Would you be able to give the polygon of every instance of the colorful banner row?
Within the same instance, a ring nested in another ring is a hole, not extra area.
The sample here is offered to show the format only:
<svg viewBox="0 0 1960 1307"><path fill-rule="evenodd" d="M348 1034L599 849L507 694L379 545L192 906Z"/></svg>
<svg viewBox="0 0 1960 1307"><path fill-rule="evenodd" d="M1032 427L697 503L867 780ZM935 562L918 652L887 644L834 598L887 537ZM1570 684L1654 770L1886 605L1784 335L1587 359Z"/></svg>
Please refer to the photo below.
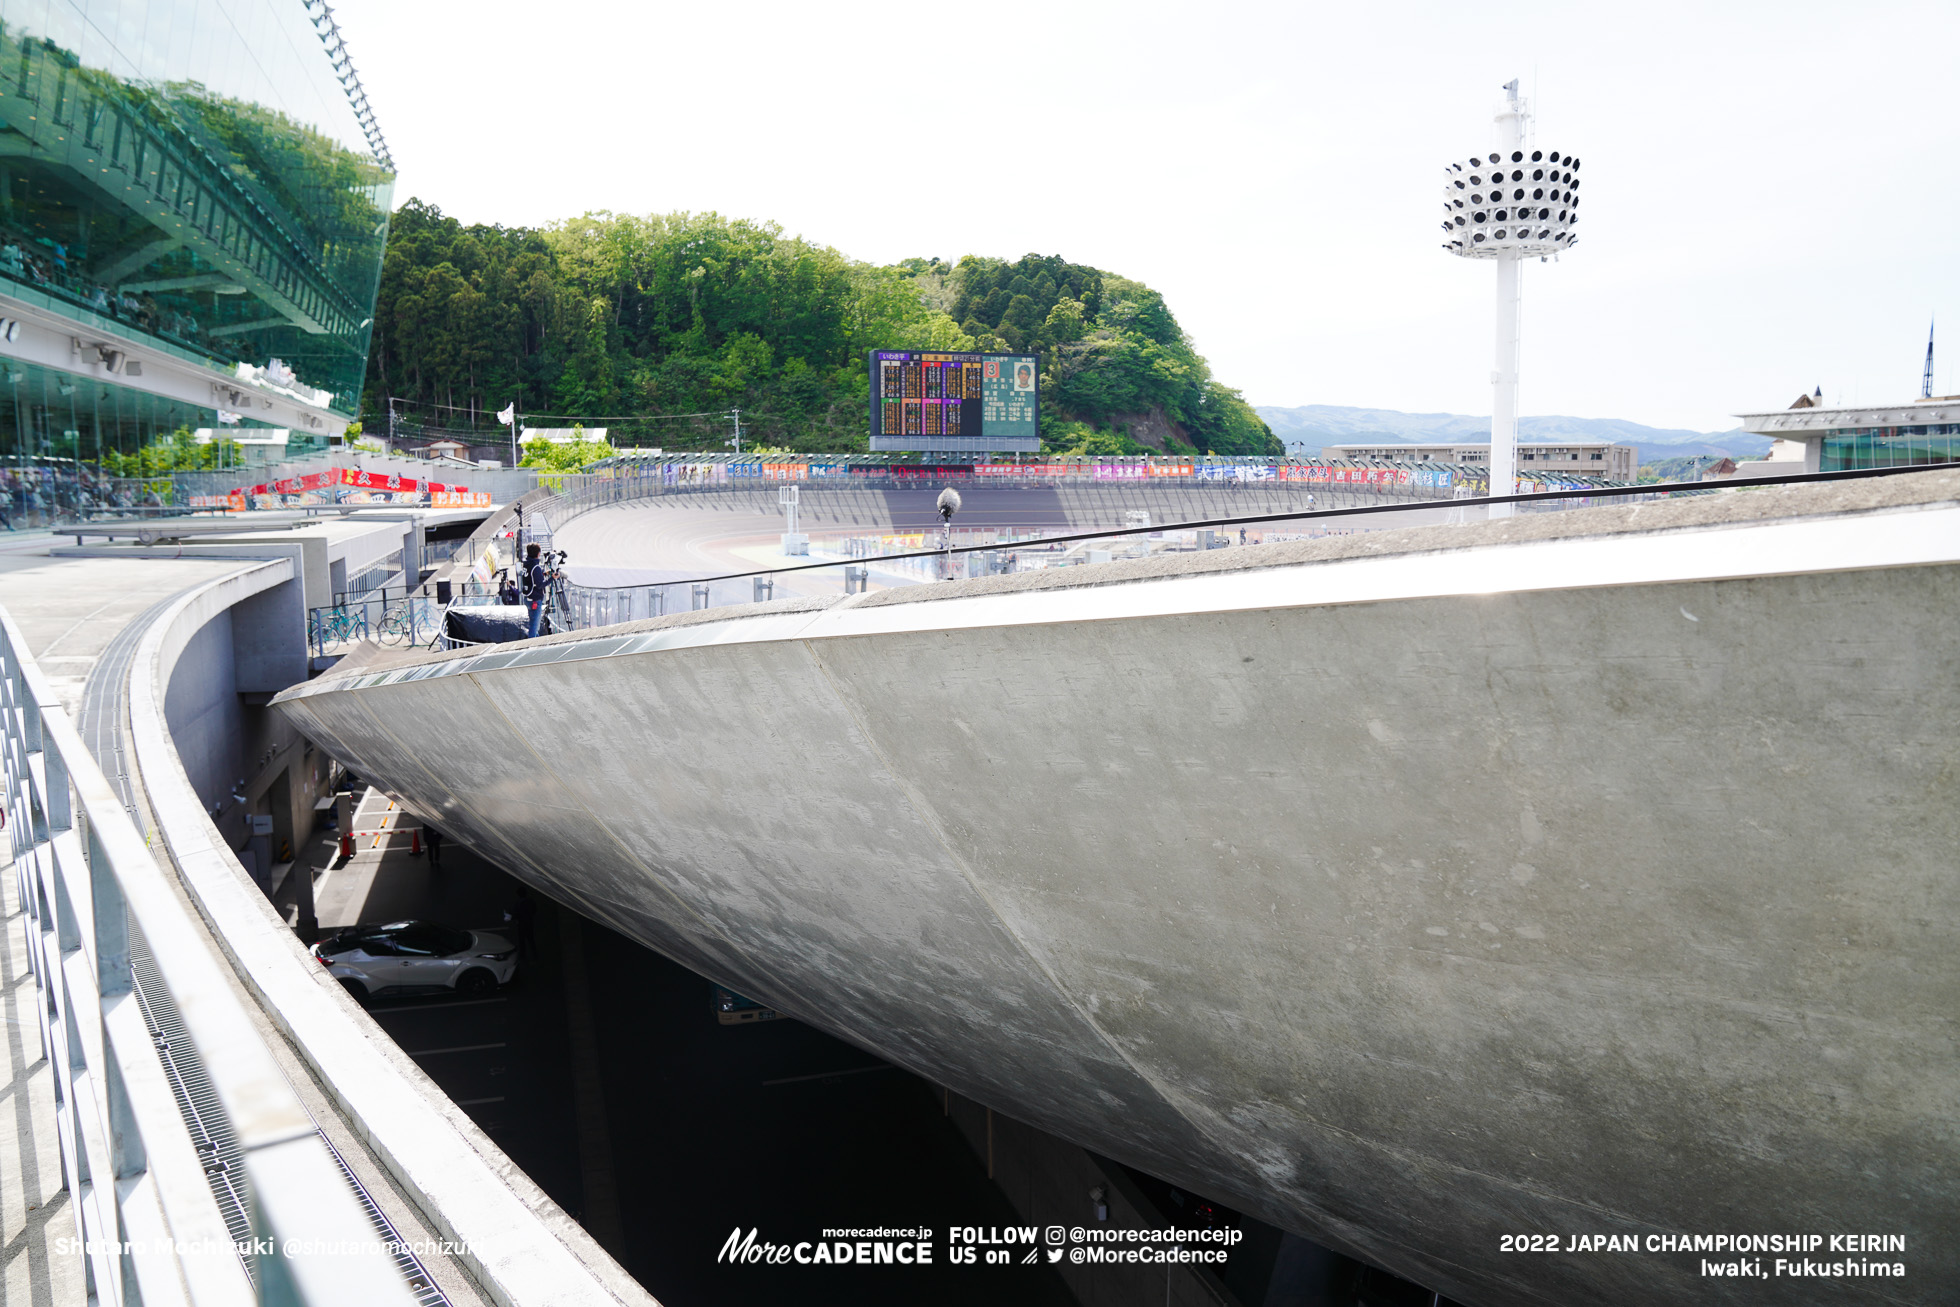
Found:
<svg viewBox="0 0 1960 1307"><path fill-rule="evenodd" d="M1071 461L962 464L950 465L782 463L669 463L603 469L599 475L610 478L656 477L669 486L720 485L758 481L816 481L841 478L940 482L970 479L1084 479L1100 481L1141 481L1171 478L1240 483L1280 481L1336 485L1413 486L1447 490L1458 484L1482 485L1484 478L1473 471L1468 477L1452 466L1418 467L1386 467L1323 463L1213 464L1165 460L1144 461ZM1520 481L1520 494L1555 489L1586 489L1584 484Z"/></svg>
<svg viewBox="0 0 1960 1307"><path fill-rule="evenodd" d="M405 477L398 474L349 468L334 468L219 494L190 496L191 508L219 508L237 512L253 509L344 504L379 504L460 508L491 507L490 492L473 491L463 486Z"/></svg>
<svg viewBox="0 0 1960 1307"><path fill-rule="evenodd" d="M982 463L949 465L780 463L671 463L604 469L602 477L657 477L667 486L714 486L757 481L814 481L841 479L939 483L972 479L1139 481L1173 478L1212 482L1251 483L1279 481L1348 486L1409 486L1444 491L1462 485L1482 494L1487 478L1478 470L1465 471L1450 465L1411 468L1349 465L1337 463L1214 464L1162 460L1143 461ZM1588 489L1585 483L1519 479L1516 493Z"/></svg>

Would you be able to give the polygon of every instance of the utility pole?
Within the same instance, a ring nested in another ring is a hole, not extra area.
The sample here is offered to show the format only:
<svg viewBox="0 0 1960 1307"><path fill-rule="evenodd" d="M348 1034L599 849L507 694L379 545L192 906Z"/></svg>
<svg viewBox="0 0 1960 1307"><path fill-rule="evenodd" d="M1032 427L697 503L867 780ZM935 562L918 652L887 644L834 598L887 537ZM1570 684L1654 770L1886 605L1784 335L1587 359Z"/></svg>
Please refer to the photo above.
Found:
<svg viewBox="0 0 1960 1307"><path fill-rule="evenodd" d="M733 426L733 438L732 442L735 453L739 456L740 450L741 429L739 418L739 408L734 408L732 412Z"/></svg>

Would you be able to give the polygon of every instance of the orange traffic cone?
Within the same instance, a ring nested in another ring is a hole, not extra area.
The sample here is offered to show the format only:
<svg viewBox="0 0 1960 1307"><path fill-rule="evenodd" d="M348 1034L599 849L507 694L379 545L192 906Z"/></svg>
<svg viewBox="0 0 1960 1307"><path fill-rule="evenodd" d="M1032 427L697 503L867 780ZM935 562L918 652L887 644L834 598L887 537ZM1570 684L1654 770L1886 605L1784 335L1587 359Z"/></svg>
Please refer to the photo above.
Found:
<svg viewBox="0 0 1960 1307"><path fill-rule="evenodd" d="M412 829L411 847L410 852L412 856L420 857L423 853L420 827Z"/></svg>
<svg viewBox="0 0 1960 1307"><path fill-rule="evenodd" d="M340 853L343 858L350 859L354 856L354 838L352 833L343 833L340 840Z"/></svg>

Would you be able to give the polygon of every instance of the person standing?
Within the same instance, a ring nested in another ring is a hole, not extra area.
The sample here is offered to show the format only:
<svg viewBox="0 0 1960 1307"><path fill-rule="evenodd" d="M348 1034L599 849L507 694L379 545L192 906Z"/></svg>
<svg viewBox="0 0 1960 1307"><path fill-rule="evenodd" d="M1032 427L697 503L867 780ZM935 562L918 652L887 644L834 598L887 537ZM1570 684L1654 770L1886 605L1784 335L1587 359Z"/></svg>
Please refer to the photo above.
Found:
<svg viewBox="0 0 1960 1307"><path fill-rule="evenodd" d="M535 638L539 635L547 592L546 570L540 558L541 548L536 542L527 546L526 562L523 577L524 598L528 609L528 638Z"/></svg>
<svg viewBox="0 0 1960 1307"><path fill-rule="evenodd" d="M534 923L537 907L536 902L529 896L527 887L520 884L516 892L516 897L505 917L513 923L517 937L516 942L521 956L530 957L535 949Z"/></svg>
<svg viewBox="0 0 1960 1307"><path fill-rule="evenodd" d="M430 868L440 867L442 843L443 839L441 832L436 828L430 826L425 828L426 843Z"/></svg>

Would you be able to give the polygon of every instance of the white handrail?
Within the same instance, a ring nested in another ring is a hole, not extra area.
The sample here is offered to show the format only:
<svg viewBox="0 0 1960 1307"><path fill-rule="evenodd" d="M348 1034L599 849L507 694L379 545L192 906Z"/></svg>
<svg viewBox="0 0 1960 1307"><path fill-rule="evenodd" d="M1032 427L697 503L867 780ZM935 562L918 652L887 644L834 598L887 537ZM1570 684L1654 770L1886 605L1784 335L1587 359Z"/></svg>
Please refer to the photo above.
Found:
<svg viewBox="0 0 1960 1307"><path fill-rule="evenodd" d="M257 1302L412 1304L413 1297L214 956L35 663L13 618L0 608L0 745L8 831L36 982L39 1046L55 1072L59 1110L44 1126L57 1134L93 1301L226 1307ZM235 1243L221 1213L134 988L130 950L132 929L145 941L239 1145L252 1198L250 1246Z"/></svg>

